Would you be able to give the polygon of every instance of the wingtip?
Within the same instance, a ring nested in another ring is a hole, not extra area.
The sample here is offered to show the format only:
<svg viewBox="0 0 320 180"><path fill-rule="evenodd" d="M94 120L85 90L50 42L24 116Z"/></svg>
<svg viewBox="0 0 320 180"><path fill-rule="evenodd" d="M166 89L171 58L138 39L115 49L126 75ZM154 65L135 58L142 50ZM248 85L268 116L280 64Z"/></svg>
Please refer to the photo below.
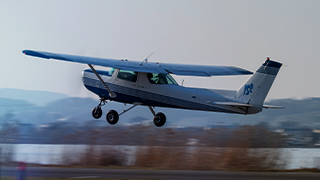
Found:
<svg viewBox="0 0 320 180"><path fill-rule="evenodd" d="M30 50L22 50L22 53L26 55L28 55L29 52L33 52Z"/></svg>
<svg viewBox="0 0 320 180"><path fill-rule="evenodd" d="M23 54L27 55L32 56L43 58L49 59L49 57L44 54L40 52L29 50L23 50L23 52L22 50Z"/></svg>

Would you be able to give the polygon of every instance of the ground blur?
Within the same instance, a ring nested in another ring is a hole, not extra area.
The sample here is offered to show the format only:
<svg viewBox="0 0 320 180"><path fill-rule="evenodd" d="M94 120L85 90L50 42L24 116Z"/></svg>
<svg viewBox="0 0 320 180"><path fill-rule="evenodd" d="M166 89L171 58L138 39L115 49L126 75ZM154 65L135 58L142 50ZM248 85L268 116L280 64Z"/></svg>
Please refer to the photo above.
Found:
<svg viewBox="0 0 320 180"><path fill-rule="evenodd" d="M134 126L117 128L112 127L102 128L93 128L82 131L69 131L70 133L63 133L59 134L60 131L45 131L42 133L51 134L52 138L49 140L55 144L65 144L53 158L59 159L59 164L65 166L92 167L106 167L110 166L164 169L185 170L255 170L278 169L285 169L287 163L284 157L286 155L282 148L285 144L284 137L277 133L260 126L243 126L235 128L203 129L195 128L182 129L176 128L157 128L153 126L148 126L138 125ZM13 162L15 158L14 149L12 144L2 144L2 156L3 162L9 164ZM50 148L49 152L43 152L49 154L56 150ZM41 154L32 154L40 159ZM14 135L18 138L19 132Z"/></svg>

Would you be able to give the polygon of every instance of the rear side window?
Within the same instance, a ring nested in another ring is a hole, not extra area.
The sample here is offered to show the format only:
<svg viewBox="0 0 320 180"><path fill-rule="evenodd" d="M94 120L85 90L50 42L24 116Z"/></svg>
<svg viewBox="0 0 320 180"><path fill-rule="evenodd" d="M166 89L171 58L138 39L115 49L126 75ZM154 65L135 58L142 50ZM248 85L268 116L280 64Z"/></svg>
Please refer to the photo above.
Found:
<svg viewBox="0 0 320 180"><path fill-rule="evenodd" d="M122 79L127 81L136 82L137 80L137 72L124 70L119 70L117 77L117 78Z"/></svg>

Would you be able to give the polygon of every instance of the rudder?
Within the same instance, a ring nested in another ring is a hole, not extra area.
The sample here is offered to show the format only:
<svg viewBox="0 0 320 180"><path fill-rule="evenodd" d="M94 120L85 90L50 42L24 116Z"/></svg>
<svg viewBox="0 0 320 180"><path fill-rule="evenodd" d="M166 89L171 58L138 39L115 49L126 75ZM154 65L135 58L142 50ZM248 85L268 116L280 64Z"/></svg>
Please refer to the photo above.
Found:
<svg viewBox="0 0 320 180"><path fill-rule="evenodd" d="M237 100L254 106L248 108L246 114L254 114L259 112L262 111L263 103L270 89L279 70L282 65L283 64L275 61L273 61L268 58L256 72L237 90L236 97Z"/></svg>

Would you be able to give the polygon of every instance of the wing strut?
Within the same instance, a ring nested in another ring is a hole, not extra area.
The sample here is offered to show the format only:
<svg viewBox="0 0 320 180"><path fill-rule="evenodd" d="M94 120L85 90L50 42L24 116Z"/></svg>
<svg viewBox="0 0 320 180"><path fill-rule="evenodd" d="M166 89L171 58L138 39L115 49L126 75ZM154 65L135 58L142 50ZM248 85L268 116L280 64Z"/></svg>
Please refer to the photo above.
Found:
<svg viewBox="0 0 320 180"><path fill-rule="evenodd" d="M116 94L110 90L110 89L102 79L98 73L96 71L91 64L88 64L88 65L98 78L107 90L109 92L109 96L112 98L115 98L116 96Z"/></svg>

